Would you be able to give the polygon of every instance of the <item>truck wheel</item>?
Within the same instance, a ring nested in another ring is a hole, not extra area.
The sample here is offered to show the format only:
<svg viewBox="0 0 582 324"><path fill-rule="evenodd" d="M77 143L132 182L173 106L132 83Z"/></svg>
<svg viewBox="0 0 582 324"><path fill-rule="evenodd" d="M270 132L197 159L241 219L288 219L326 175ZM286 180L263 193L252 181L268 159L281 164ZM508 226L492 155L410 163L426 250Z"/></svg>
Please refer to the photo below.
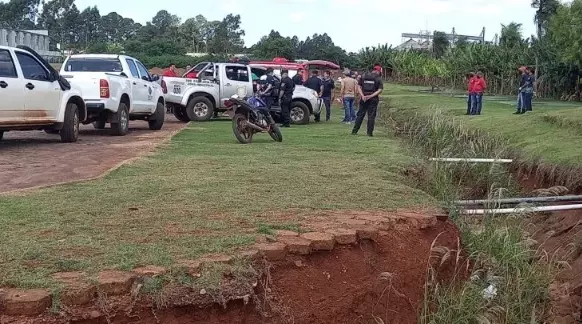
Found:
<svg viewBox="0 0 582 324"><path fill-rule="evenodd" d="M112 134L115 136L123 136L128 133L129 125L129 115L127 105L124 103L120 103L116 117L117 117L114 123L111 123Z"/></svg>
<svg viewBox="0 0 582 324"><path fill-rule="evenodd" d="M299 101L294 101L291 108L290 115L291 123L296 124L308 124L310 119L310 112L308 106L303 103Z"/></svg>
<svg viewBox="0 0 582 324"><path fill-rule="evenodd" d="M173 110L173 114L179 121L186 122L184 123L190 122L190 118L188 116L186 112L186 108L181 106L174 106L172 110Z"/></svg>
<svg viewBox="0 0 582 324"><path fill-rule="evenodd" d="M158 102L156 110L153 115L152 115L148 121L149 126L150 130L160 130L162 127L164 123L165 117L165 107L162 103Z"/></svg>
<svg viewBox="0 0 582 324"><path fill-rule="evenodd" d="M66 107L63 124L60 133L61 141L65 143L70 143L78 141L79 129L79 113L77 105L73 103L68 103Z"/></svg>
<svg viewBox="0 0 582 324"><path fill-rule="evenodd" d="M100 130L105 129L106 126L106 122L104 121L96 121L92 123L94 128Z"/></svg>
<svg viewBox="0 0 582 324"><path fill-rule="evenodd" d="M213 117L214 113L214 106L210 100L205 97L199 96L200 97L195 97L190 100L186 108L186 113L190 120L199 121L208 121Z"/></svg>

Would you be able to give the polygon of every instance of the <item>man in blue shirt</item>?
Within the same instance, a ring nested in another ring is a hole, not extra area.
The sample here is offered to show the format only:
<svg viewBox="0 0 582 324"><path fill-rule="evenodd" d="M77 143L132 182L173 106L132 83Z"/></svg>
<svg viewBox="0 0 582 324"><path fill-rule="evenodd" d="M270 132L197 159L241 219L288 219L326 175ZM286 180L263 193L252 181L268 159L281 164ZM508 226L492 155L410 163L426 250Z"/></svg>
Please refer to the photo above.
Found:
<svg viewBox="0 0 582 324"><path fill-rule="evenodd" d="M527 67L522 75L520 82L520 86L519 90L521 95L521 105L518 105L518 111L514 114L523 114L528 111L532 111L532 102L534 91L535 81L535 77L532 73L531 68Z"/></svg>
<svg viewBox="0 0 582 324"><path fill-rule="evenodd" d="M321 79L319 78L317 70L313 70L315 71L312 71L312 75L304 84L304 86L317 92L318 96L321 97L323 89L323 84ZM320 120L320 114L318 114L314 116L315 122L319 122Z"/></svg>
<svg viewBox="0 0 582 324"><path fill-rule="evenodd" d="M335 82L334 80L330 78L330 72L325 70L324 75L324 76L322 80L322 85L321 98L326 108L326 121L329 121L331 117L332 91L335 87Z"/></svg>

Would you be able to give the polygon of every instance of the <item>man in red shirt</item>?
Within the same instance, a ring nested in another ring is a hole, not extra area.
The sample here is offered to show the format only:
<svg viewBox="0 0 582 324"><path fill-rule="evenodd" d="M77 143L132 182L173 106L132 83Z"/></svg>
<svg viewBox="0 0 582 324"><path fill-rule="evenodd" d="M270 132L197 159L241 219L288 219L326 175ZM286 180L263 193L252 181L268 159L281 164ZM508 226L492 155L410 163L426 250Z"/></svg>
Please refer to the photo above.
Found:
<svg viewBox="0 0 582 324"><path fill-rule="evenodd" d="M473 93L472 88L475 76L475 73L471 72L467 75L468 90L467 95L467 108L466 115L470 115L471 113L471 105L472 95Z"/></svg>
<svg viewBox="0 0 582 324"><path fill-rule="evenodd" d="M471 103L472 101L471 115L480 115L482 108L482 101L483 93L487 87L486 82L483 76L482 72L479 71L474 79L472 83L472 89L473 93Z"/></svg>
<svg viewBox="0 0 582 324"><path fill-rule="evenodd" d="M175 63L174 65L173 63L169 65L169 68L164 71L163 76L170 77L176 77L178 76L175 70Z"/></svg>

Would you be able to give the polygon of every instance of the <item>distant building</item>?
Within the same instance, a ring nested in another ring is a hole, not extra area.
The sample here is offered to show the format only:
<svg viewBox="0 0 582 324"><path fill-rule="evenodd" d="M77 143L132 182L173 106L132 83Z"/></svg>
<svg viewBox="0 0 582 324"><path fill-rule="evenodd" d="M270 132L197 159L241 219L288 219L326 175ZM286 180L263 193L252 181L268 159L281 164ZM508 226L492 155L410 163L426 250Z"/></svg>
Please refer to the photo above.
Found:
<svg viewBox="0 0 582 324"><path fill-rule="evenodd" d="M50 61L63 57L63 54L57 51L50 51L50 40L47 30L20 30L0 29L0 45L5 46L10 46L15 47L19 45L24 45L29 47L36 51L36 52Z"/></svg>
<svg viewBox="0 0 582 324"><path fill-rule="evenodd" d="M402 43L394 48L397 50L419 50L430 49L432 45L432 41L434 37L434 33L426 30L424 30L417 33L402 33ZM448 34L445 34L445 36L449 41L451 46L454 47L456 42L461 39L464 39L466 41L479 43L484 44L486 43L485 38L485 30L484 26L481 32L478 36L465 35L461 35L456 33L455 28L452 29L452 33Z"/></svg>

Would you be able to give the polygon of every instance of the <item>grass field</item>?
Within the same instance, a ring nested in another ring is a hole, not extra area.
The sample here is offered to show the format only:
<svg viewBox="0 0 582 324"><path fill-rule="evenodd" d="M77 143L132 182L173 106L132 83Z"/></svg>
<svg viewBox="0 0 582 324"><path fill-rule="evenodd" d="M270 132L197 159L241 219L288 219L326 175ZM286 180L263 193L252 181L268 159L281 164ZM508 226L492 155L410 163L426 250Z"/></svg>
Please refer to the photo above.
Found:
<svg viewBox="0 0 582 324"><path fill-rule="evenodd" d="M400 147L400 142L379 130L374 138L350 135L349 126L339 124L339 116L342 111L338 109L333 122L283 129L284 143L276 143L267 135L259 134L252 145L238 145L232 133L230 121L216 121L205 123L194 123L153 156L119 169L101 180L46 189L24 196L0 197L0 286L37 287L51 287L50 274L59 271L83 270L92 273L104 269L128 269L143 265L169 266L178 259L191 259L207 253L226 253L253 243L257 234L274 227L295 228L310 211L321 209L388 209L432 204L432 200L427 194L409 186L409 182L400 171L415 160Z"/></svg>
<svg viewBox="0 0 582 324"><path fill-rule="evenodd" d="M513 115L516 109L517 97L484 96L482 116L464 116L467 107L466 98L459 96L426 93L424 88L392 85L386 89L392 98L391 106L409 110L409 113L428 113L435 108L468 124L504 138L528 158L542 158L545 162L568 166L579 165L582 154L582 125L582 104L544 100L534 100L533 107L533 112L522 115Z"/></svg>

